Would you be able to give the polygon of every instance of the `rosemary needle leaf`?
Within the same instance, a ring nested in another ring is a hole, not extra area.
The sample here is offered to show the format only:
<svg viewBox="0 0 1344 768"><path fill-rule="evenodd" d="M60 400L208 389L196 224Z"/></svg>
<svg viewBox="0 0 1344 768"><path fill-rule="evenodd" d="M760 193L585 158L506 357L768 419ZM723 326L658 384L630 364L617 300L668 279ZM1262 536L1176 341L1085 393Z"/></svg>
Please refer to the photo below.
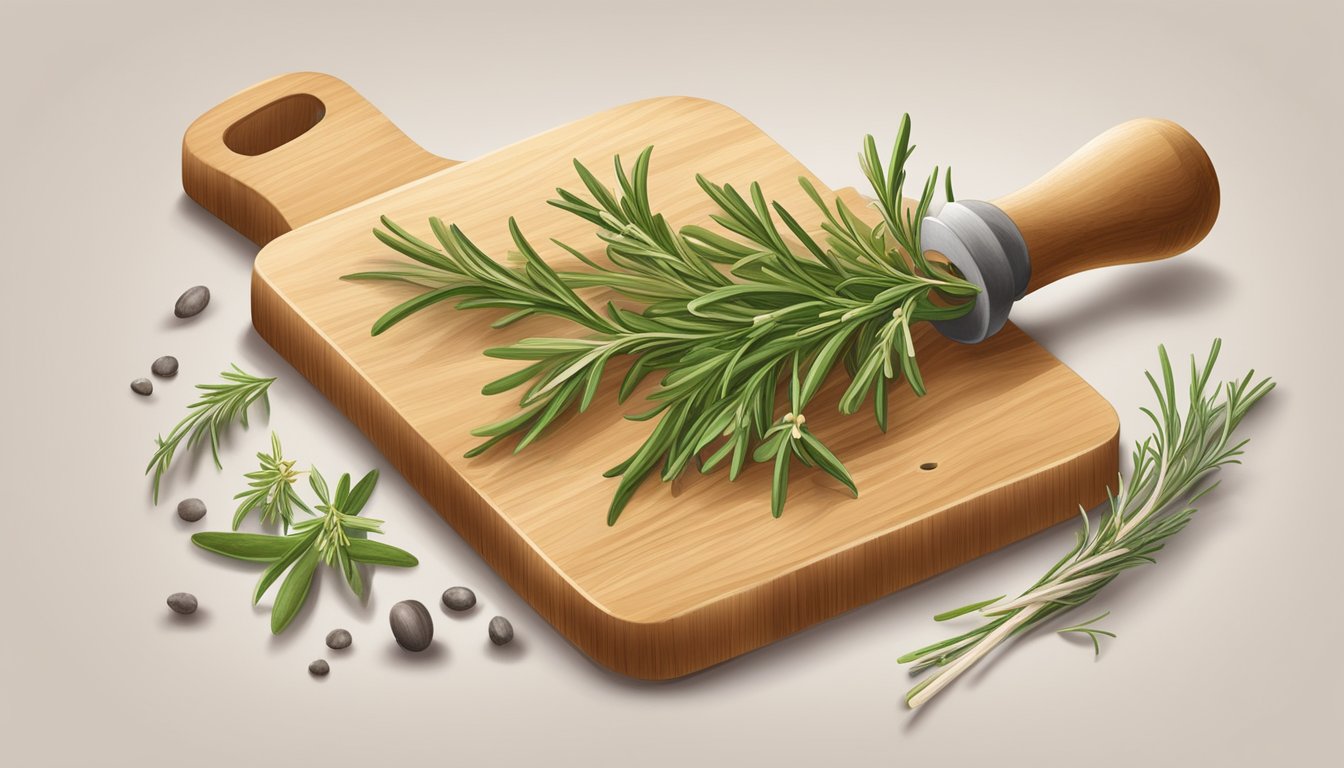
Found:
<svg viewBox="0 0 1344 768"><path fill-rule="evenodd" d="M349 474L345 473L339 479L333 501L333 505L343 510L347 509L347 502L349 497L351 478Z"/></svg>
<svg viewBox="0 0 1344 768"><path fill-rule="evenodd" d="M418 559L404 550L379 542L366 539L352 540L346 550L352 560L361 563L399 567L413 567L418 565Z"/></svg>
<svg viewBox="0 0 1344 768"><path fill-rule="evenodd" d="M846 486L856 497L858 493L856 485L847 470L838 458L808 430L804 429L801 433L801 438L804 450L813 463L819 466L826 472Z"/></svg>
<svg viewBox="0 0 1344 768"><path fill-rule="evenodd" d="M310 486L323 505L330 505L329 490L324 477L320 473L315 466L309 472Z"/></svg>
<svg viewBox="0 0 1344 768"><path fill-rule="evenodd" d="M458 288L453 286L448 286L435 289L415 297L389 310L375 322L372 332L374 336L380 335L388 329L415 313L440 302L451 298L459 292ZM370 276L363 276L362 279L370 279ZM346 276L351 279L357 276Z"/></svg>
<svg viewBox="0 0 1344 768"><path fill-rule="evenodd" d="M541 361L528 366L485 385L482 389L482 394L487 395L499 394L515 388L529 381L545 370L548 366L548 361Z"/></svg>
<svg viewBox="0 0 1344 768"><path fill-rule="evenodd" d="M274 562L263 573L254 589L252 604L257 605L271 585L296 561L314 547L315 537L310 535L301 537L285 537L297 539L291 543L284 556Z"/></svg>
<svg viewBox="0 0 1344 768"><path fill-rule="evenodd" d="M945 621L976 611L991 605L1006 597L1006 595L1000 595L998 597L974 603L934 615L933 620L938 622Z"/></svg>
<svg viewBox="0 0 1344 768"><path fill-rule="evenodd" d="M308 547L297 561L282 583L271 613L271 629L273 634L280 634L290 623L302 607L310 590L312 580L318 561L318 550L314 547Z"/></svg>
<svg viewBox="0 0 1344 768"><path fill-rule="evenodd" d="M1098 639L1098 635L1104 635L1113 638L1117 637L1114 633L1107 631L1098 629L1088 626L1097 622L1107 617L1111 612L1107 611L1098 616L1073 626L1060 629L1056 631L1061 634L1066 633L1079 633L1086 634L1091 641L1094 647L1094 655L1099 655L1100 651L1100 644Z"/></svg>
<svg viewBox="0 0 1344 768"><path fill-rule="evenodd" d="M364 592L363 579L356 563L345 548L339 551L339 566L351 590L358 598L364 598Z"/></svg>
<svg viewBox="0 0 1344 768"><path fill-rule="evenodd" d="M775 455L775 460L772 483L772 501L771 512L774 517L778 518L781 514L786 500L791 448L792 448L791 440L785 439L781 440Z"/></svg>
<svg viewBox="0 0 1344 768"><path fill-rule="evenodd" d="M1246 441L1231 444L1231 438L1244 415L1275 386L1269 378L1254 382L1254 370L1242 378L1207 388L1221 345L1217 338L1201 367L1192 356L1186 412L1180 412L1173 368L1164 346L1159 348L1160 378L1146 373L1159 407L1142 410L1153 420L1155 433L1135 445L1132 475L1109 495L1109 507L1094 527L1085 512L1076 544L1033 585L1013 600L975 604L934 617L940 620L978 610L987 620L975 629L902 656L898 662L914 664L912 673L939 668L907 693L907 703L913 708L923 704L999 645L1089 601L1125 570L1154 562L1153 554L1162 549L1167 539L1187 527L1195 512L1192 502L1213 489L1205 480L1210 473L1237 460ZM1115 634L1091 626L1105 615L1057 631L1087 634L1099 654L1099 636Z"/></svg>
<svg viewBox="0 0 1344 768"><path fill-rule="evenodd" d="M370 498L379 477L379 472L375 469L366 474L348 493L341 510L348 515L358 515Z"/></svg>
<svg viewBox="0 0 1344 768"><path fill-rule="evenodd" d="M270 562L280 559L292 548L293 542L288 541L286 537L258 534L222 532L204 532L192 535L192 542L203 549L236 559L259 562Z"/></svg>

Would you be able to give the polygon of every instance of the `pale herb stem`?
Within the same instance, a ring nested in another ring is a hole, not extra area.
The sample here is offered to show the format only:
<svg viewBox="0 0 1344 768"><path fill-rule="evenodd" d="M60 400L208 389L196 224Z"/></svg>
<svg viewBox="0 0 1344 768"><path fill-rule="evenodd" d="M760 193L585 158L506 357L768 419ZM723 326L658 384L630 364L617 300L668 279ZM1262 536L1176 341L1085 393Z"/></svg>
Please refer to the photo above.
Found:
<svg viewBox="0 0 1344 768"><path fill-rule="evenodd" d="M907 703L910 708L917 708L942 690L1012 635L1038 613L1045 608L1045 604L1038 603L1025 607L978 642L972 650L933 675L907 698Z"/></svg>
<svg viewBox="0 0 1344 768"><path fill-rule="evenodd" d="M913 663L915 674L933 666L942 667L910 691L906 698L912 708L920 705L1007 638L1040 625L1044 620L1090 601L1104 587L1129 568L1154 562L1153 555L1164 546L1165 540L1183 529L1196 511L1191 505L1217 484L1201 486L1204 478L1225 464L1236 463L1244 442L1228 445L1234 430L1247 411L1274 387L1267 378L1251 386L1254 372L1204 393L1222 342L1216 340L1202 370L1191 361L1190 399L1184 416L1178 412L1171 365L1164 348L1159 348L1162 383L1149 376L1160 407L1147 412L1157 429L1152 436L1136 444L1131 483L1119 478L1117 494L1110 498L1110 508L1094 531L1085 512L1076 545L1035 584L1010 602L980 602L945 614L949 618L977 610L988 620L980 628L900 657L900 663ZM1099 652L1098 635L1114 636L1109 632L1088 626L1103 616L1057 631L1086 633Z"/></svg>
<svg viewBox="0 0 1344 768"><path fill-rule="evenodd" d="M1064 578L1100 565L1114 559L1128 554L1130 550L1122 547L1108 552L1099 554L1080 561L1072 565L1060 572L1059 578Z"/></svg>
<svg viewBox="0 0 1344 768"><path fill-rule="evenodd" d="M1058 581L1053 579L1044 586L1033 590L1005 604L992 606L981 610L982 614L988 616L998 616L1030 605L1047 603L1060 596L1069 594L1107 578L1111 574L1094 574L1067 581Z"/></svg>
<svg viewBox="0 0 1344 768"><path fill-rule="evenodd" d="M1117 541L1122 539L1138 525L1142 523L1148 516L1167 500L1154 493L1149 499L1147 504L1123 524L1116 536ZM1165 454L1159 464L1157 477L1153 484L1155 488L1160 489L1164 487L1168 466L1168 461Z"/></svg>

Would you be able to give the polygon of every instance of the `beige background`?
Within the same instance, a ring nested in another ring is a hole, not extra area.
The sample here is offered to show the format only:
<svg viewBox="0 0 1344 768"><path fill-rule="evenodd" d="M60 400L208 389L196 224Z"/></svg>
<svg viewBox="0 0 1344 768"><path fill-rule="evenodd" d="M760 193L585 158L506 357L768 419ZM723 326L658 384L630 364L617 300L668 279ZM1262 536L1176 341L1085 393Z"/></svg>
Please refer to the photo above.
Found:
<svg viewBox="0 0 1344 768"><path fill-rule="evenodd" d="M3 629L0 633L0 761L12 764L253 765L458 763L628 765L960 764L991 758L1005 765L1318 764L1332 751L1341 717L1339 503L1339 247L1330 230L1340 218L1340 14L1337 3L939 3L674 3L549 3L513 8L439 2L379 4L4 3L0 16L3 171L4 484ZM1225 376L1255 365L1282 384L1246 425L1251 452L1154 568L1130 574L1091 605L1119 635L1095 662L1087 645L1043 633L1016 644L913 717L900 703L910 682L895 656L945 635L933 612L1025 586L1073 540L1067 525L728 664L671 684L640 684L597 669L538 618L390 471L373 501L393 543L408 546L425 562L412 572L377 571L371 603L361 607L326 573L313 606L278 640L247 599L258 571L193 552L172 503L199 494L211 508L198 530L227 527L236 480L265 439L264 427L230 440L222 476L205 463L175 475L159 508L149 506L142 471L155 432L170 427L201 382L231 362L278 376L271 422L292 452L334 472L388 466L370 445L250 330L246 300L252 246L195 207L180 191L178 145L187 123L218 100L260 79L305 68L344 77L430 151L466 159L610 105L680 92L723 101L755 121L835 187L861 180L853 156L863 132L889 138L903 110L914 115L919 173L934 163L955 165L960 197L995 197L1030 180L1096 133L1133 115L1169 116L1204 142L1222 178L1223 216L1205 244L1175 261L1082 275L1031 296L1013 318L1117 405L1126 443L1145 434L1143 371L1160 341L1182 355L1225 337ZM385 625L388 606L410 596L434 606L438 650L419 659L396 651ZM183 373L143 401L126 388L161 353L179 356ZM200 282L215 291L209 311L187 324L170 316L178 292ZM445 586L475 587L482 605L467 618L445 616L435 601ZM512 618L520 639L502 652L487 645L485 624L496 612ZM196 592L203 608L192 622L174 621L163 598L177 589ZM337 658L321 642L335 625L353 630L355 647ZM311 681L307 662L332 655L332 676Z"/></svg>

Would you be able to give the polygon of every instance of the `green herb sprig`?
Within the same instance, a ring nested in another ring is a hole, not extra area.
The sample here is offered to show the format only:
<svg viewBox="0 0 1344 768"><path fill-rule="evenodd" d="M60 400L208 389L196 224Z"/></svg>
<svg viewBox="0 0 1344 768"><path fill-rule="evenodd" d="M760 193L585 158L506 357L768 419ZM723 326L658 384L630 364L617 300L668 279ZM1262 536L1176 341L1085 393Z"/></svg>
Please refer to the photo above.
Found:
<svg viewBox="0 0 1344 768"><path fill-rule="evenodd" d="M244 475L249 481L249 488L237 494L234 498L242 500L235 513L232 523L233 530L237 530L250 511L258 509L263 524L280 523L287 534L292 521L295 507L313 515L313 513L292 488L302 472L293 469L295 462L284 458L282 449L277 433L271 432L271 453L258 452L257 456L260 462L259 470Z"/></svg>
<svg viewBox="0 0 1344 768"><path fill-rule="evenodd" d="M522 266L504 266L482 252L459 228L432 217L428 223L437 245L424 241L385 217L374 236L418 264L345 276L357 280L397 280L427 289L387 312L371 328L374 335L439 302L455 301L458 309L490 308L510 311L493 325L501 328L535 314L565 318L586 335L581 338L530 338L484 351L487 356L527 362L527 366L482 388L487 396L523 387L519 414L472 431L486 440L466 455L473 456L512 436L515 453L533 442L564 413L589 408L608 363L621 356L632 360L617 397L623 403L648 376L659 374L650 409L626 418L655 423L637 451L605 474L621 478L607 515L613 525L642 482L657 470L663 482L674 480L695 460L706 473L727 462L730 481L737 478L747 458L774 462L771 513L782 513L792 460L819 467L857 494L855 484L841 462L806 425L805 410L832 369L843 364L852 376L839 408L850 415L871 399L877 424L886 430L888 381L903 377L918 395L924 392L909 328L918 321L955 318L968 312L979 289L939 264L927 262L920 247L920 226L936 191L938 168L932 170L917 205L904 207L905 164L913 151L907 115L885 167L870 135L859 161L873 188L882 222L870 228L838 198L829 207L806 177L798 182L823 215L824 247L780 203L768 203L758 183L745 195L697 176L697 183L721 211L712 217L732 238L695 225L676 230L651 208L647 185L652 147L643 151L628 174L618 156L614 162L618 190L610 191L580 162L573 163L589 199L561 188L551 204L596 225L606 256L604 264L563 243L552 241L586 265L587 271L555 272L510 219L508 228ZM642 306L638 312L608 303L600 313L578 296L576 288L608 287ZM779 416L779 384L788 379L787 412ZM785 240L784 230L803 246L799 253Z"/></svg>
<svg viewBox="0 0 1344 768"><path fill-rule="evenodd" d="M371 471L352 487L350 474L343 474L332 493L317 467L308 470L310 486L320 502L315 508L323 515L293 525L293 534L275 535L229 532L209 532L192 535L192 542L203 549L235 559L268 564L253 593L253 605L257 603L275 581L288 570L273 604L270 623L273 634L282 633L305 604L319 562L340 569L353 593L363 598L364 584L359 564L413 567L419 563L413 555L396 547L366 539L369 533L382 533L380 520L359 516L373 492L379 476L377 470ZM278 439L274 444L278 454Z"/></svg>
<svg viewBox="0 0 1344 768"><path fill-rule="evenodd" d="M153 473L152 486L152 500L157 505L161 480L168 470L177 450L185 442L186 450L191 450L207 436L216 468L222 469L219 454L219 432L236 420L246 429L248 425L248 408L259 399L269 410L268 389L276 379L253 376L244 372L235 364L232 369L220 373L223 383L196 384L204 394L188 407L189 412L169 433L167 438L156 437L156 449L146 469L146 474Z"/></svg>
<svg viewBox="0 0 1344 768"><path fill-rule="evenodd" d="M897 661L913 665L911 674L937 670L907 692L906 700L911 709L922 705L999 645L1089 601L1125 570L1151 563L1168 538L1184 529L1196 511L1192 505L1218 483L1203 483L1209 475L1223 465L1237 463L1246 440L1231 444L1233 433L1245 414L1275 386L1268 378L1253 384L1254 370L1241 379L1207 389L1222 342L1216 339L1202 368L1198 368L1192 355L1187 410L1179 412L1173 373L1165 348L1159 347L1162 383L1146 373L1157 399L1157 410L1141 409L1154 423L1157 431L1134 447L1131 481L1118 480L1119 493L1110 496L1108 510L1094 531L1084 509L1076 545L1025 592L1005 603L1001 597L975 603L933 617L940 622L977 611L989 620L975 629L902 656ZM1092 626L1110 612L1057 632L1086 634L1099 654L1099 635L1114 637L1113 633Z"/></svg>

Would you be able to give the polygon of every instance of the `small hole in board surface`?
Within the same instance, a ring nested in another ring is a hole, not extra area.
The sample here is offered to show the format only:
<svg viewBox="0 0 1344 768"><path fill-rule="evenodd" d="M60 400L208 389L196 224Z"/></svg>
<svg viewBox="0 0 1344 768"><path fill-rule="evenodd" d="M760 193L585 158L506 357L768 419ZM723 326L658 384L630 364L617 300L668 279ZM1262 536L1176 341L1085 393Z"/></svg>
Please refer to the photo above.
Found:
<svg viewBox="0 0 1344 768"><path fill-rule="evenodd" d="M249 156L261 155L292 141L310 130L325 117L325 104L313 95L300 93L283 97L263 106L241 118L226 129L222 138L227 148L236 153Z"/></svg>
<svg viewBox="0 0 1344 768"><path fill-rule="evenodd" d="M935 469L939 466L937 462L925 462L920 465L919 469L926 471L930 471Z"/></svg>

